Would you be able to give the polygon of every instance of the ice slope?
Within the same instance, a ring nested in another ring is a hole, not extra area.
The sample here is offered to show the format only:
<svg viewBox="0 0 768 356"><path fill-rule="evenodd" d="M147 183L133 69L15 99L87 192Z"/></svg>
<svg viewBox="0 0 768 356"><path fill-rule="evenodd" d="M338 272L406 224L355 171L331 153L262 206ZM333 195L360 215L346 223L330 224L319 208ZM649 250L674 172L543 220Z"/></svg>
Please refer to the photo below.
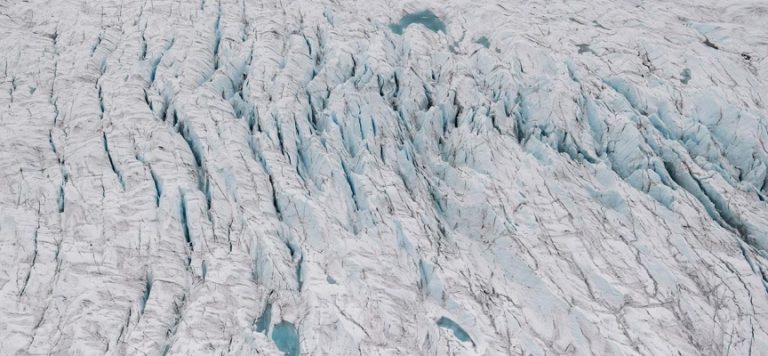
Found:
<svg viewBox="0 0 768 356"><path fill-rule="evenodd" d="M32 0L0 2L0 352L4 355L524 355L768 355L768 35L768 4L760 0L420 1L119 1Z"/></svg>

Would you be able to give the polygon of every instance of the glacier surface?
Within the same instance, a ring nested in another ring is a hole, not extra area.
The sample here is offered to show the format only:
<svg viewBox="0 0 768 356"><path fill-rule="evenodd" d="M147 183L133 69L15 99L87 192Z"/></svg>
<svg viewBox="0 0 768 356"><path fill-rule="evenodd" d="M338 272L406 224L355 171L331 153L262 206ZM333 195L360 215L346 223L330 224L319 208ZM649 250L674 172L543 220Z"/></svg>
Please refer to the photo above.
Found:
<svg viewBox="0 0 768 356"><path fill-rule="evenodd" d="M152 0L139 1L9 0L0 4L0 355L768 355L768 3L761 0L398 1Z"/></svg>

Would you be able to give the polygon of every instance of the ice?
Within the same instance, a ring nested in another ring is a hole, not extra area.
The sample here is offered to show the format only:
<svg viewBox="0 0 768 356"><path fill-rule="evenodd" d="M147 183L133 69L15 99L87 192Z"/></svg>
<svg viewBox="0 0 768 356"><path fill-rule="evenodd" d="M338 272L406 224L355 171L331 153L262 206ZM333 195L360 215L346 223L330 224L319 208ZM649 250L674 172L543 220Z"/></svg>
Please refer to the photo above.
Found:
<svg viewBox="0 0 768 356"><path fill-rule="evenodd" d="M651 3L623 0L608 2L469 2L233 1L71 2L32 0L0 7L0 355L252 355L256 354L323 355L553 355L759 355L768 349L768 206L767 45L764 2L749 0Z"/></svg>

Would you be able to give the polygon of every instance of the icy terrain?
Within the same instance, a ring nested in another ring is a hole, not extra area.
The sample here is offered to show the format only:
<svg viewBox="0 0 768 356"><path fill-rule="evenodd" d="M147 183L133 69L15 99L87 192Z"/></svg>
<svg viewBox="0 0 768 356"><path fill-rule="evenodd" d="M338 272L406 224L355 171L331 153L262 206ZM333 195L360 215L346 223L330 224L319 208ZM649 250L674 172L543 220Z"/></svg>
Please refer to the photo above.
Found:
<svg viewBox="0 0 768 356"><path fill-rule="evenodd" d="M0 5L0 355L768 355L768 3L762 0L375 1L177 0L1 0Z"/></svg>

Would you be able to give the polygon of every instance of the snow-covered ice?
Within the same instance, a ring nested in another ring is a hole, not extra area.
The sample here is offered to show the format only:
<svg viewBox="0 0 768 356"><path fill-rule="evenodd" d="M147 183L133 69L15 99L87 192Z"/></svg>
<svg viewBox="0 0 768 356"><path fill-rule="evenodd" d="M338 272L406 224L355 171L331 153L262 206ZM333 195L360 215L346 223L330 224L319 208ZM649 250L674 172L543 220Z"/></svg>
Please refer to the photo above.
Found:
<svg viewBox="0 0 768 356"><path fill-rule="evenodd" d="M768 355L768 5L764 0L645 1L641 0L419 1L83 0L0 1L0 355Z"/></svg>

